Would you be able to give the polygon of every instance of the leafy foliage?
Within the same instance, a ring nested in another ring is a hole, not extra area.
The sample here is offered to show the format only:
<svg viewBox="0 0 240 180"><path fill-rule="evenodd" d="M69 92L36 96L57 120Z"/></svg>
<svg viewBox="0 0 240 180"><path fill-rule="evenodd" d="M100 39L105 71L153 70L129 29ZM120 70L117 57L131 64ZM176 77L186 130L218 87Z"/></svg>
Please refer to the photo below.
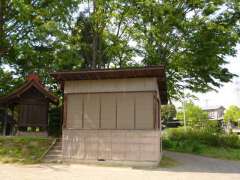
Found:
<svg viewBox="0 0 240 180"><path fill-rule="evenodd" d="M185 110L185 115L187 126L194 127L207 127L208 123L208 113L204 111L198 106L197 106L190 102L191 103L186 103L184 108L182 108L182 111L178 112L177 115L177 119L182 120L184 120L184 112Z"/></svg>
<svg viewBox="0 0 240 180"><path fill-rule="evenodd" d="M229 107L226 111L224 115L224 121L227 122L228 122L228 121L237 123L240 119L240 108L237 106L232 105L232 106Z"/></svg>
<svg viewBox="0 0 240 180"><path fill-rule="evenodd" d="M3 69L0 69L0 96L6 95L5 94L6 92L13 89L14 88L19 85L22 81L22 79L17 79L13 78L12 73L7 71L3 71Z"/></svg>
<svg viewBox="0 0 240 180"><path fill-rule="evenodd" d="M171 96L175 96L182 93L182 88L187 88L193 91L198 91L205 92L221 85L221 82L227 82L234 76L223 66L227 63L225 59L225 55L233 55L236 53L234 48L239 40L239 2L233 1L200 1L202 0L190 1L174 0L157 2L153 0L147 1L141 0L132 4L136 8L141 20L137 24L137 31L135 40L138 42L139 46L142 50L143 60L144 64L152 65L153 64L163 64L166 66L168 81L168 89Z"/></svg>
<svg viewBox="0 0 240 180"><path fill-rule="evenodd" d="M162 105L161 108L161 118L164 122L165 123L172 120L176 117L177 112L175 106L172 104L168 104L170 105Z"/></svg>
<svg viewBox="0 0 240 180"><path fill-rule="evenodd" d="M49 115L49 123L48 134L53 137L57 137L61 136L62 124L61 120L61 116L60 115L62 114L61 110L63 110L59 107L54 107L53 109L53 106L50 110Z"/></svg>
<svg viewBox="0 0 240 180"><path fill-rule="evenodd" d="M61 64L57 63L56 60L61 61L61 52L66 48L64 44L67 38L67 27L71 20L70 15L76 4L75 0L65 0L57 1L59 0L47 1L34 1L36 0L24 1L11 0L5 2L4 21L3 27L4 35L4 39L8 52L5 54L1 54L0 60L1 60L0 64L7 64L14 70L10 73L13 77L17 76L21 80L26 77L27 74L34 71L38 73L42 78L44 82L50 83L48 73L55 69L61 68Z"/></svg>
<svg viewBox="0 0 240 180"><path fill-rule="evenodd" d="M99 0L88 1L84 0L54 0L50 1L30 0L9 0L4 3L1 42L8 49L7 53L0 53L0 65L7 64L13 69L11 76L21 79L34 70L40 75L44 82L48 84L54 89L53 82L49 76L49 72L63 69L68 70L87 68L101 68L152 65L162 64L166 66L169 97L178 99L182 94L183 87L196 92L205 92L220 86L222 82L229 82L234 75L223 66L228 63L224 58L229 55L233 57L236 53L235 47L239 40L239 29L240 10L239 2L234 0L225 1L219 0L204 1L198 0L194 1L174 0L168 1L142 0L134 1L112 0L107 1ZM9 88L7 84L1 91L7 91Z"/></svg>
<svg viewBox="0 0 240 180"><path fill-rule="evenodd" d="M207 129L192 129L188 128L186 132L183 128L179 128L177 129L169 129L167 133L167 138L169 138L172 140L179 141L179 142L183 140L196 141L200 143L205 144L212 146L219 147L224 147L239 148L240 146L240 140L238 136L233 134L228 134L216 133Z"/></svg>
<svg viewBox="0 0 240 180"><path fill-rule="evenodd" d="M206 156L214 157L219 158L236 160L240 160L240 153L239 149L240 145L240 140L238 136L236 135L231 135L218 133L214 133L208 130L204 129L188 129L186 132L183 128L180 128L176 129L168 129L168 130L164 132L163 141L163 147L168 150L181 152L198 154Z"/></svg>

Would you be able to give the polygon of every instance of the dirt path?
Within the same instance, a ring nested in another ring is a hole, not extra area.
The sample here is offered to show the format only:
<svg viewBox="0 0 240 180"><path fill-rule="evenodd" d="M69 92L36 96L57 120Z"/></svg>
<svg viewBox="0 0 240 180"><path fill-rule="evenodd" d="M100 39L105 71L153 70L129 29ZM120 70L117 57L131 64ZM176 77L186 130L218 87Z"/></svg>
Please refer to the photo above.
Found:
<svg viewBox="0 0 240 180"><path fill-rule="evenodd" d="M50 164L28 165L20 165L0 164L0 179L3 180L72 180L135 180L133 179L142 180L189 180L232 180L240 180L240 162L226 161L185 154L178 153L166 152L165 155L177 160L180 164L176 167L163 169L164 168L147 169L125 168L92 166L72 164L73 165Z"/></svg>
<svg viewBox="0 0 240 180"><path fill-rule="evenodd" d="M165 155L172 158L180 163L178 166L168 169L168 171L187 172L193 172L197 173L198 172L211 173L215 173L234 174L239 174L240 176L240 161L235 161L223 160L206 157L188 154L183 153L169 152L165 152Z"/></svg>

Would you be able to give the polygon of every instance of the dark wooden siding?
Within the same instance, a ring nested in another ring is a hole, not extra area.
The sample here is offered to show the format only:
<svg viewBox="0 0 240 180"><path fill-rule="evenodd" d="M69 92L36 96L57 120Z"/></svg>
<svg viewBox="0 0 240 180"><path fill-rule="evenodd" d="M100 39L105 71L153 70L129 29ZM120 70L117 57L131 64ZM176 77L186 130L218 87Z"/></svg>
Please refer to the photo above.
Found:
<svg viewBox="0 0 240 180"><path fill-rule="evenodd" d="M31 126L36 127L47 127L48 125L48 107L49 101L40 93L34 88L33 88L28 91L24 93L21 97L19 101L20 103L19 107L20 111L20 115L18 121L18 126L21 127Z"/></svg>

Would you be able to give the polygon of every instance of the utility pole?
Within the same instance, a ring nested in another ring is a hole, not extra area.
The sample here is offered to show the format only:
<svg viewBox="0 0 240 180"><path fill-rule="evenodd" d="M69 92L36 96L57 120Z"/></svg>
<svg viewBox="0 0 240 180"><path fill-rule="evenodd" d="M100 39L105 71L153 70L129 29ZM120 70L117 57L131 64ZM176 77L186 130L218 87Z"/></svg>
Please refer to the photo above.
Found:
<svg viewBox="0 0 240 180"><path fill-rule="evenodd" d="M186 106L185 108L186 104L186 98L185 100L186 96L185 90L184 88L183 97L182 105L183 109L183 113L184 127L185 132L187 130L186 123Z"/></svg>
<svg viewBox="0 0 240 180"><path fill-rule="evenodd" d="M184 130L186 131L187 130L186 123L186 115L185 102L185 96L184 94L183 107L183 112L184 126Z"/></svg>

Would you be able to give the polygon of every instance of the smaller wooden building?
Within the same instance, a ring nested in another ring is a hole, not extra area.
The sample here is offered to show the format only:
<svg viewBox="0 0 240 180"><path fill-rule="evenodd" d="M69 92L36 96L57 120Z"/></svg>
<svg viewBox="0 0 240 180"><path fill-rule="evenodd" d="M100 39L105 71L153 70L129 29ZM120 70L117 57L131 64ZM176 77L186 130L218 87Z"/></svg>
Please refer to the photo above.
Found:
<svg viewBox="0 0 240 180"><path fill-rule="evenodd" d="M106 161L126 163L130 162L143 163L158 164L161 158L162 153L161 142L161 135L160 104L167 104L167 95L165 71L164 66L158 66L156 67L135 68L121 69L108 69L86 70L75 72L59 72L51 74L62 84L64 91L64 110L63 135L62 139L63 143L63 155L66 160L89 161Z"/></svg>
<svg viewBox="0 0 240 180"><path fill-rule="evenodd" d="M49 104L50 102L55 104L58 103L58 98L49 92L42 84L39 78L36 74L32 74L28 76L28 77L26 82L20 87L13 92L6 96L0 98L1 115L0 118L2 133L4 135L47 135L48 127L48 116Z"/></svg>

